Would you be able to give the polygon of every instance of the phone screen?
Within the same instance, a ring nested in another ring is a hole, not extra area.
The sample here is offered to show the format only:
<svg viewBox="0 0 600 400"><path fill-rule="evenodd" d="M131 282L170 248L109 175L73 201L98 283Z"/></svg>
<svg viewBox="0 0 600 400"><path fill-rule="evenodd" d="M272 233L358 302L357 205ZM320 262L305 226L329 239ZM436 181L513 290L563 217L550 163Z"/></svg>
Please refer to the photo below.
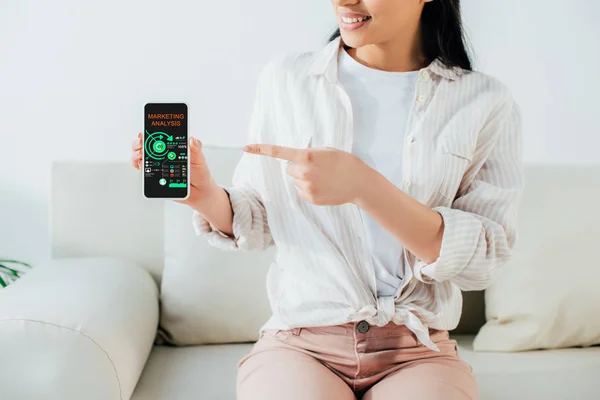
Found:
<svg viewBox="0 0 600 400"><path fill-rule="evenodd" d="M186 103L147 103L144 108L143 159L142 163L144 196L148 198L186 198L189 192L188 127L188 111Z"/></svg>

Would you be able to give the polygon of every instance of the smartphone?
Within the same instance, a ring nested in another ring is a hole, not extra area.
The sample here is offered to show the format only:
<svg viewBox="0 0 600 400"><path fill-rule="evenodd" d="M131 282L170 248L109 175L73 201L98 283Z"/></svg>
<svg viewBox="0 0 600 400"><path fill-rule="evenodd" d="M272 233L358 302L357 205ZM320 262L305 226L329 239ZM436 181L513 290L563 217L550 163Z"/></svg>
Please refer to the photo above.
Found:
<svg viewBox="0 0 600 400"><path fill-rule="evenodd" d="M151 199L188 199L190 192L189 178L190 164L190 159L188 137L188 108L186 103L147 103L144 107L144 125L142 155L142 190L145 197Z"/></svg>

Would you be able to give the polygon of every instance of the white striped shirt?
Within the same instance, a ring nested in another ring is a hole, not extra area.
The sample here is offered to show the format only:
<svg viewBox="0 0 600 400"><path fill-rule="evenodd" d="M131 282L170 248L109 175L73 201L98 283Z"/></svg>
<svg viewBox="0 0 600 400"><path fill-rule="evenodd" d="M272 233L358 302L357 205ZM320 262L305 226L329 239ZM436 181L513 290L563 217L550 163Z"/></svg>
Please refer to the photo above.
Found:
<svg viewBox="0 0 600 400"><path fill-rule="evenodd" d="M443 217L444 229L439 259L429 265L404 248L405 278L394 296L377 296L375 274L358 206L348 203L337 206L317 206L298 198L292 177L286 174L286 161L244 152L235 170L231 186L226 187L233 209L233 239L216 230L197 211L192 215L196 234L203 235L214 247L234 251L260 250L275 244L278 250L267 274L267 291L273 315L259 330L343 324L347 322L365 320L372 325L382 326L391 321L406 325L426 347L440 351L429 337L428 328L451 330L458 325L462 308L461 290L481 290L487 287L500 266L506 262L516 241L517 212L523 188L521 114L507 87L498 80L482 73L446 68L438 59L420 71L406 127L406 141L402 151L403 190L410 196L438 212ZM275 144L299 148L328 146L351 152L353 139L352 110L348 96L337 80L339 50L342 42L339 36L320 50L280 54L265 65L259 77L247 143Z"/></svg>

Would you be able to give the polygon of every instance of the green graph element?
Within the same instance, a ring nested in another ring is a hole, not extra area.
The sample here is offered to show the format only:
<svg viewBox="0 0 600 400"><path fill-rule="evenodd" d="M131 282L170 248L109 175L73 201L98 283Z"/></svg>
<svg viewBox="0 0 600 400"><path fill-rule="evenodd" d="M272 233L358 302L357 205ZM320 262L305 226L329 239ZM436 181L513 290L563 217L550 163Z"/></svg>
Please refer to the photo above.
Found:
<svg viewBox="0 0 600 400"><path fill-rule="evenodd" d="M150 158L157 160L164 160L167 147L163 139L172 140L172 136L169 135L164 132L158 132L150 133L146 130L147 135L144 146L145 152Z"/></svg>
<svg viewBox="0 0 600 400"><path fill-rule="evenodd" d="M155 141L153 145L153 150L157 153L161 153L165 151L166 150L166 146L164 142L162 141Z"/></svg>

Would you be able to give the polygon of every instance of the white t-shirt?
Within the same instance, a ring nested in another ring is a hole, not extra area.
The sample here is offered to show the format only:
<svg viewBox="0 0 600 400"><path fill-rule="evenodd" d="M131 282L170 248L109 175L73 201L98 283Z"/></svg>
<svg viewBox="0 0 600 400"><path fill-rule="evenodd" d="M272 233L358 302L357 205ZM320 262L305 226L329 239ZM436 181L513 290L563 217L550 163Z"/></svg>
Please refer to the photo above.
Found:
<svg viewBox="0 0 600 400"><path fill-rule="evenodd" d="M342 49L340 54L339 69L339 80L350 98L352 106L354 134L352 152L370 166L378 171L398 187L402 187L402 157L406 124L413 99L418 71L402 72L390 72L371 68L360 63ZM371 217L361 209L360 210L371 248L376 274L378 296L391 296L395 294L404 274L401 243Z"/></svg>

